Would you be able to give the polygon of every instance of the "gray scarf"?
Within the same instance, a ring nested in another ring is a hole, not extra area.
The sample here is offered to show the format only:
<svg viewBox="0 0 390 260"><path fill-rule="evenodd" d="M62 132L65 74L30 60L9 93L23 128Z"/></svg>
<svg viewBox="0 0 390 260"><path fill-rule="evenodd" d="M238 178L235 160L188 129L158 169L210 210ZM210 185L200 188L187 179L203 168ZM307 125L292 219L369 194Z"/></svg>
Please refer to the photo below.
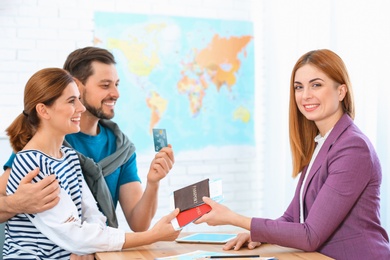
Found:
<svg viewBox="0 0 390 260"><path fill-rule="evenodd" d="M93 159L87 157L77 151L85 181L89 187L94 197L103 213L107 218L108 225L112 227L118 227L118 223L112 198L109 190L104 178L112 173L119 167L126 163L133 154L135 150L135 146L119 128L117 124L110 120L103 120L103 119L98 122L115 133L116 141L116 151L112 154L97 163L93 161ZM64 140L64 145L70 147L72 146Z"/></svg>

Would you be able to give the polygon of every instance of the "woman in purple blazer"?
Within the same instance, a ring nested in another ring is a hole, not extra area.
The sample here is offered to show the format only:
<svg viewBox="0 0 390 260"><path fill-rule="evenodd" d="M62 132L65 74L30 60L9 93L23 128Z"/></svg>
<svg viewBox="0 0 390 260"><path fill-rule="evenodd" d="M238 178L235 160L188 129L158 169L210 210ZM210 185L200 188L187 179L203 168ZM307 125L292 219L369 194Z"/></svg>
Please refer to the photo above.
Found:
<svg viewBox="0 0 390 260"><path fill-rule="evenodd" d="M308 52L298 60L292 71L290 89L289 127L293 166L293 177L300 176L294 197L283 216L275 220L259 218L250 218L238 214L208 198L203 200L212 207L212 211L195 222L197 224L205 222L211 225L234 225L250 230L250 234L240 234L224 246L225 251L233 248L237 250L245 244L251 249L264 242L297 248L307 251L316 251L339 260L348 259L390 259L389 237L380 224L380 186L382 178L380 163L374 148L369 140L353 122L355 112L351 85L345 64L339 56L330 50L323 49Z"/></svg>

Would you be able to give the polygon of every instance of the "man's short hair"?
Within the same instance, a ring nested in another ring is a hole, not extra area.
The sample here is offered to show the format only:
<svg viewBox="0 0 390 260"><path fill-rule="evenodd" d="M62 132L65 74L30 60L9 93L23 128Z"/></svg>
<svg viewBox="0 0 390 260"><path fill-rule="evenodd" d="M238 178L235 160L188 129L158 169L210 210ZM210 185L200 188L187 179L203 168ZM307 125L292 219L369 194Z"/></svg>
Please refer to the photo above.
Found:
<svg viewBox="0 0 390 260"><path fill-rule="evenodd" d="M112 53L105 49L96 47L87 47L81 48L76 50L69 54L63 66L63 68L69 72L72 76L78 79L81 83L85 84L87 80L93 73L91 63L95 61L100 62L106 64L116 64L115 58Z"/></svg>

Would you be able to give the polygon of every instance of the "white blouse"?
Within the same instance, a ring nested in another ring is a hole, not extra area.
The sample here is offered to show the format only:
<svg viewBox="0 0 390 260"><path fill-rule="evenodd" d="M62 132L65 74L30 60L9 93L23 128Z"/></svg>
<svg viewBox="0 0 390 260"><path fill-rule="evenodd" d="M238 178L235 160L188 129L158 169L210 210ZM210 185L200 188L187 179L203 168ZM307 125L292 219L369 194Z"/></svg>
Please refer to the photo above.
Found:
<svg viewBox="0 0 390 260"><path fill-rule="evenodd" d="M319 134L317 135L314 140L317 144L313 153L313 155L310 162L303 181L300 191L300 223L304 223L304 211L303 200L304 202L303 193L304 189L306 185L306 181L311 169L312 165L316 158L320 150L326 139L330 133L333 128L332 127L323 137Z"/></svg>

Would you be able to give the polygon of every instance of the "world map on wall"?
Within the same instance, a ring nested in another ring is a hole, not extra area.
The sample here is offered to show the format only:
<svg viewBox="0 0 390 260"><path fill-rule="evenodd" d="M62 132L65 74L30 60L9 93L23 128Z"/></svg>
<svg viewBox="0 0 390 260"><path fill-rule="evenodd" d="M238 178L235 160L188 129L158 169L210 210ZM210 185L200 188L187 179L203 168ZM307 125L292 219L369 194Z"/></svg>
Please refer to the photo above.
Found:
<svg viewBox="0 0 390 260"><path fill-rule="evenodd" d="M110 50L115 56L120 83L119 87L120 97L116 106L116 112L114 120L136 145L138 153L152 151L153 147L152 128L163 128L167 130L168 143L172 144L175 151L203 149L208 146L219 146L254 145L254 52L252 22L238 21L145 15L122 13L97 12L94 17L95 23L94 45Z"/></svg>

